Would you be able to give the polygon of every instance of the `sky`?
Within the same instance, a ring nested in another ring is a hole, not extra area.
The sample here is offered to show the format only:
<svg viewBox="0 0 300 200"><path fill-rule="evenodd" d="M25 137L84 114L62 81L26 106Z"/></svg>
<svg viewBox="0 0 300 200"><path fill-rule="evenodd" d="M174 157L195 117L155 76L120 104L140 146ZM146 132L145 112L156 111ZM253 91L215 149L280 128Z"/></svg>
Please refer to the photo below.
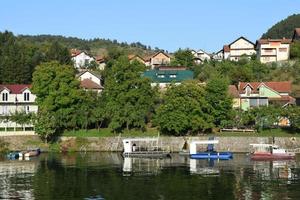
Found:
<svg viewBox="0 0 300 200"><path fill-rule="evenodd" d="M241 36L243 36L254 42L273 25L283 19L290 15L300 13L300 0L150 0L71 0L7 0L1 2L0 11L0 31L8 30L17 35L22 34L38 35L39 34L50 34L79 37L85 39L99 38L116 39L122 42L139 42L152 47L158 47L174 53L178 48L203 49L208 52L215 52L221 49L224 44L228 44Z"/></svg>

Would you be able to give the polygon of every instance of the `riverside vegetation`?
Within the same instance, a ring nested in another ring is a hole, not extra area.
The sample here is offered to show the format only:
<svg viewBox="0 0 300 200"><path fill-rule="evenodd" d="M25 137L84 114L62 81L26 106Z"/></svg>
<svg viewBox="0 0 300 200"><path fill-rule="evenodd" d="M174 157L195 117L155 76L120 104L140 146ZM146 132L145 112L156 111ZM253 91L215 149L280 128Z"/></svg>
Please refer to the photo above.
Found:
<svg viewBox="0 0 300 200"><path fill-rule="evenodd" d="M145 71L146 67L138 62L129 62L126 51L115 49L108 53L108 60L106 68L102 73L105 89L101 95L80 88L80 83L76 78L77 71L73 68L68 49L58 42L48 43L43 48L31 46L24 40L19 40L10 32L0 33L0 83L32 83L32 92L38 96L36 100L40 111L35 115L26 115L22 113L15 113L10 116L2 116L0 120L5 120L9 118L17 123L24 124L30 121L35 124L35 130L45 141L49 141L55 136L67 132L79 130L109 130L114 134L131 131L146 131L150 128L159 131L163 134L180 136L185 135L191 135L215 132L224 127L234 127L241 128L246 127L255 128L259 131L274 129L279 130L277 126L279 117L286 117L290 119L292 125L287 131L294 133L298 132L300 128L300 109L294 106L283 108L276 106L262 107L245 111L232 109L232 99L227 92L228 84L236 84L240 81L274 81L290 80L293 84L293 95L299 96L300 74L300 43L293 43L291 50L292 60L283 63L263 64L253 58L251 60L243 59L237 62L226 61L218 62L211 61L198 65L194 64L191 52L187 49L180 49L174 53L171 65L184 65L194 71L195 77L194 81L188 81L178 86L171 84L166 92L150 87L150 80L140 75ZM25 60L15 59L17 54ZM203 82L207 84L199 84Z"/></svg>

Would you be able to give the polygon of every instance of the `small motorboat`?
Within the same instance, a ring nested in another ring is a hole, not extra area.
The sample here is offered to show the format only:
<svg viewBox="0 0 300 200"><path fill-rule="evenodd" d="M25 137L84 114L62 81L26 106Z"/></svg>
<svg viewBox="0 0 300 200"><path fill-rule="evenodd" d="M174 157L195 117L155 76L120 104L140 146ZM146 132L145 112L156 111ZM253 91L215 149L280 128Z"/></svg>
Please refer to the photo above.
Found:
<svg viewBox="0 0 300 200"><path fill-rule="evenodd" d="M252 151L250 156L252 160L288 160L295 159L295 153L293 152L289 152L286 150L282 148L279 148L279 146L271 144L250 144L250 146L252 146L254 150L255 151Z"/></svg>
<svg viewBox="0 0 300 200"><path fill-rule="evenodd" d="M202 141L195 141L191 142L190 147L190 158L195 159L215 159L228 160L233 158L233 154L230 152L218 152L214 150L214 145L217 144L218 144L218 140L204 140ZM198 152L197 150L197 146L200 145L207 145L207 149L206 151Z"/></svg>
<svg viewBox="0 0 300 200"><path fill-rule="evenodd" d="M21 160L26 158L33 157L40 155L41 152L39 148L35 149L26 151L22 151L18 153L19 155L19 159Z"/></svg>
<svg viewBox="0 0 300 200"><path fill-rule="evenodd" d="M38 149L32 150L30 150L24 153L24 157L34 157L40 155L41 152L39 148Z"/></svg>
<svg viewBox="0 0 300 200"><path fill-rule="evenodd" d="M7 154L7 158L11 160L14 160L19 158L19 152L11 152Z"/></svg>

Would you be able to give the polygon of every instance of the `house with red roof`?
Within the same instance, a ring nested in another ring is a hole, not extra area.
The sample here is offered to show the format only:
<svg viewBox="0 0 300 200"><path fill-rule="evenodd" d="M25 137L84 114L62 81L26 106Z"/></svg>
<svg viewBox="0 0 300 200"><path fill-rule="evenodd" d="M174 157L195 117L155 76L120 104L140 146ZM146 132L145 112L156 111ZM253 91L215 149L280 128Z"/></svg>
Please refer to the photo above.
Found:
<svg viewBox="0 0 300 200"><path fill-rule="evenodd" d="M96 61L96 60L93 56L88 54L87 52L78 50L76 49L72 49L71 52L71 60L73 61L74 65L75 68L78 69L87 68L88 65L93 61L97 62Z"/></svg>
<svg viewBox="0 0 300 200"><path fill-rule="evenodd" d="M100 75L93 71L91 71L85 70L87 71L83 71L78 74L77 73L77 77L80 81L80 86L85 90L92 91L96 91L94 92L100 93L102 92L104 88L102 85L102 80L101 75Z"/></svg>
<svg viewBox="0 0 300 200"><path fill-rule="evenodd" d="M35 103L36 95L32 94L31 90L31 85L27 84L1 84L0 87L0 116L8 116L16 112L21 112L23 111L27 113L34 112L35 114L38 110L38 107ZM0 122L0 127L16 127L16 125L12 122Z"/></svg>
<svg viewBox="0 0 300 200"><path fill-rule="evenodd" d="M247 110L253 107L266 106L273 104L274 105L286 106L288 105L295 104L295 98L290 96L292 87L290 81L283 81L279 82L240 82L237 87L233 86L230 87L229 92L235 98L239 98L239 102L234 105L238 105L243 110Z"/></svg>

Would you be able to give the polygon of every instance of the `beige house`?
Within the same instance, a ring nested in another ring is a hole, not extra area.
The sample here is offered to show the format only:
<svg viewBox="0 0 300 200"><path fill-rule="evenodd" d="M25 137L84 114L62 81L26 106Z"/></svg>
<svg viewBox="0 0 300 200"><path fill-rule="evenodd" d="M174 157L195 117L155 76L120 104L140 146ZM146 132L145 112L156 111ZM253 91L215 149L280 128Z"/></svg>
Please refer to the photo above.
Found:
<svg viewBox="0 0 300 200"><path fill-rule="evenodd" d="M145 65L146 65L146 63L145 59L138 55L128 55L128 58L130 62L137 61Z"/></svg>
<svg viewBox="0 0 300 200"><path fill-rule="evenodd" d="M228 59L233 61L237 61L242 57L244 56L249 58L250 59L252 55L256 54L255 45L254 43L244 37L240 37L228 45L224 45L223 50L223 59Z"/></svg>
<svg viewBox="0 0 300 200"><path fill-rule="evenodd" d="M157 53L151 56L146 59L145 58L145 62L147 66L151 67L151 69L152 69L156 68L160 66L167 65L170 63L171 59L169 55L163 52L157 52Z"/></svg>
<svg viewBox="0 0 300 200"><path fill-rule="evenodd" d="M262 39L258 40L256 44L257 54L258 59L263 63L275 62L280 61L284 61L289 59L290 51L290 44L292 40L283 38L284 39Z"/></svg>

